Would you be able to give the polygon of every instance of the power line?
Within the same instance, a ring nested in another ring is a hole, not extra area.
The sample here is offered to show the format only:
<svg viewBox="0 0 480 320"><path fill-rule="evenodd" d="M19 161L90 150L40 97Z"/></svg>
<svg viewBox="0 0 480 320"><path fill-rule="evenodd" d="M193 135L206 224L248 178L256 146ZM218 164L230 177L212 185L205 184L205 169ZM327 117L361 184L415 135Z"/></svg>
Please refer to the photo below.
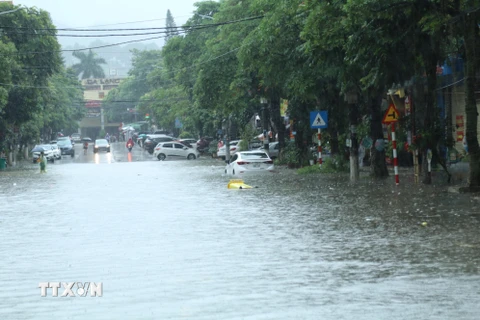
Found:
<svg viewBox="0 0 480 320"><path fill-rule="evenodd" d="M160 21L166 20L166 18L160 18L156 19L144 20L139 21L125 22L109 24L99 25L92 26L86 27L78 27L78 29L84 29L100 27L108 26L121 25L139 23L143 23L147 22ZM183 15L185 16L180 16L174 17L174 19L188 17L190 17L190 15Z"/></svg>
<svg viewBox="0 0 480 320"><path fill-rule="evenodd" d="M148 28L137 28L115 29L86 29L64 28L38 28L22 27L0 26L0 29L4 29L23 30L48 31L63 31L76 32L80 31L85 32L102 32L109 31L107 32L116 31L136 31L159 30L163 30L167 31L172 30L192 30L208 28L221 26L236 23L250 21L260 19L265 16L255 16L241 19L227 21L223 22L208 24L204 24L189 26L166 27ZM21 33L19 34L38 35L46 35L41 33Z"/></svg>
<svg viewBox="0 0 480 320"><path fill-rule="evenodd" d="M43 54L61 52L68 52L83 51L103 48L116 46L126 44L145 41L154 40L165 38L165 36L160 36L156 37L153 37L140 39L132 40L116 43L91 47L75 49L67 49L48 51L42 51L34 52L36 51L28 52L18 52L7 54L0 54L0 56L8 56L28 54Z"/></svg>

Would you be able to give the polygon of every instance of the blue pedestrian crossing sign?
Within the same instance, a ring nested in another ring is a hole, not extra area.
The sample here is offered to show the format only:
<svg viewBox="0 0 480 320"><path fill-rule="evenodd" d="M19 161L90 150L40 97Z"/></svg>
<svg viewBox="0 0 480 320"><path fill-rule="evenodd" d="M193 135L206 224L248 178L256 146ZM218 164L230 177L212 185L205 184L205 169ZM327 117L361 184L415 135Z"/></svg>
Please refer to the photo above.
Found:
<svg viewBox="0 0 480 320"><path fill-rule="evenodd" d="M323 129L328 127L328 111L312 111L314 112L310 112L310 120L311 128L314 129Z"/></svg>

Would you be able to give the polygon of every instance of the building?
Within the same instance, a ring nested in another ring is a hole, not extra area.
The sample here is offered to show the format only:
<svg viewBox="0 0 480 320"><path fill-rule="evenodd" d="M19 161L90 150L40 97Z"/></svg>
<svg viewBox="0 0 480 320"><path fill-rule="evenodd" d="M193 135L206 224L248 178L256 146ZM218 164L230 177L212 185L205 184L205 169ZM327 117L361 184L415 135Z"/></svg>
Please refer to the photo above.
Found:
<svg viewBox="0 0 480 320"><path fill-rule="evenodd" d="M100 132L102 129L109 133L114 134L118 133L118 129L121 123L109 123L105 118L102 106L102 100L107 96L109 91L119 86L119 85L123 79L117 78L108 78L104 79L85 79L81 81L84 88L84 93L85 107L87 110L85 118L81 120L79 126L81 136L87 136L93 139L99 137Z"/></svg>

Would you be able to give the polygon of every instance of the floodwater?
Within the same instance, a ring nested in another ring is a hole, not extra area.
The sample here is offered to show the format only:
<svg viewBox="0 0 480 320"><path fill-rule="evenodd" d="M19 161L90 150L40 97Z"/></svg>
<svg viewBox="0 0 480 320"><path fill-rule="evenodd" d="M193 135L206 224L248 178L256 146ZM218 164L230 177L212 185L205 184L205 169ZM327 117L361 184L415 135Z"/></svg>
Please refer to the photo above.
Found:
<svg viewBox="0 0 480 320"><path fill-rule="evenodd" d="M160 162L138 148L128 155L121 144L114 144L112 154L83 154L78 145L75 159L65 158L47 166L47 174L40 174L37 165L26 165L25 170L0 172L0 319L356 319L480 319L480 202L478 196L447 193L444 187L417 186L407 179L397 188L392 179L374 184L363 178L358 185L350 185L344 175L317 175L303 176L286 169L260 177L244 177L245 182L259 188L247 190L228 190L221 162L210 159ZM46 297L41 297L40 282L102 282L103 297L59 297L52 296L52 289L48 289Z"/></svg>

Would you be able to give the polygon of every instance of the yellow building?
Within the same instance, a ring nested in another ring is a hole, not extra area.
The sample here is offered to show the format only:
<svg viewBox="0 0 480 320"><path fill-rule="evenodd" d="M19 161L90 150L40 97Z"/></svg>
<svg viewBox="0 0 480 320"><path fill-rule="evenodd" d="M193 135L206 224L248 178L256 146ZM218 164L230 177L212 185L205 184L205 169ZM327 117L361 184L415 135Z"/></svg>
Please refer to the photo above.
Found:
<svg viewBox="0 0 480 320"><path fill-rule="evenodd" d="M85 107L87 110L85 118L81 120L79 125L81 136L87 136L93 139L98 138L99 134L102 129L111 134L117 134L120 123L108 123L105 118L102 106L102 101L107 95L109 91L119 86L119 85L123 79L117 78L113 78L111 79L108 78L104 79L85 79L81 81L84 88L84 93Z"/></svg>

